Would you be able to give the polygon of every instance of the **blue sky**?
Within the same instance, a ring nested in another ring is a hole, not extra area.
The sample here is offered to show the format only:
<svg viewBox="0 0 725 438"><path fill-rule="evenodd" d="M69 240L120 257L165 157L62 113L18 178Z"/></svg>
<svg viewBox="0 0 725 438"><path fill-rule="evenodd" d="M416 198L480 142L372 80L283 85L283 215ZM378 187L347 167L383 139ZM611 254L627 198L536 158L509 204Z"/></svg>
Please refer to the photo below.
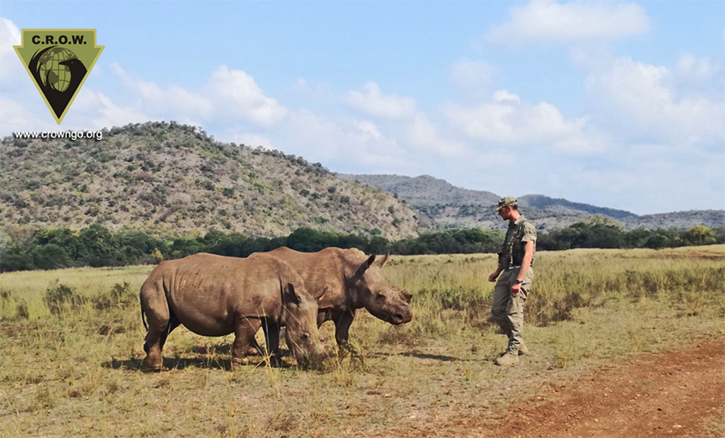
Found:
<svg viewBox="0 0 725 438"><path fill-rule="evenodd" d="M576 2L537 0L526 2L329 2L306 1L270 2L6 2L0 2L0 136L21 130L95 129L151 120L171 120L198 125L220 140L274 148L320 162L335 172L364 173L430 174L459 186L518 196L532 192L644 214L694 209L725 208L725 30L725 3L720 1ZM98 43L107 47L59 128L13 50L23 28L97 28Z"/></svg>

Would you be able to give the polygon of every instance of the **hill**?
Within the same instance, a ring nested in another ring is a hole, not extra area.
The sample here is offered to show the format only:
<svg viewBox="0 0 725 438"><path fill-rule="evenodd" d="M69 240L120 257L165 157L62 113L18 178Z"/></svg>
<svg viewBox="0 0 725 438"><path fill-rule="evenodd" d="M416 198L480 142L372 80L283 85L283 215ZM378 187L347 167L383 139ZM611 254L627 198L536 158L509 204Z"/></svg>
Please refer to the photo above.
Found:
<svg viewBox="0 0 725 438"><path fill-rule="evenodd" d="M471 205L469 204L494 205L499 198L496 194L490 192L470 190L456 187L444 180L425 175L414 177L394 175L366 175L336 174L339 178L350 181L355 181L375 187L394 193L415 207L421 207L434 206L440 204Z"/></svg>
<svg viewBox="0 0 725 438"><path fill-rule="evenodd" d="M173 233L204 232L215 229L261 236L285 235L300 227L364 234L377 234L394 239L415 236L419 225L416 212L388 192L365 185L341 180L318 163L312 164L302 158L276 151L218 142L196 127L164 122L152 122L103 130L103 140L86 139L24 140L5 137L0 145L0 229L60 226L78 228L97 222L113 230L123 228Z"/></svg>
<svg viewBox="0 0 725 438"><path fill-rule="evenodd" d="M503 229L507 225L495 214L494 207L500 196L491 192L471 190L456 187L444 180L425 175L416 177L392 175L365 175L337 174L342 179L359 182L388 191L409 202L411 206L430 219L440 227ZM567 227L591 215L601 215L620 221L627 230L642 227L649 229L673 227L683 229L702 224L710 227L725 226L725 210L698 210L639 216L627 211L574 202L559 198L553 198L538 194L531 194L518 197L519 204L526 217L532 220L541 231Z"/></svg>

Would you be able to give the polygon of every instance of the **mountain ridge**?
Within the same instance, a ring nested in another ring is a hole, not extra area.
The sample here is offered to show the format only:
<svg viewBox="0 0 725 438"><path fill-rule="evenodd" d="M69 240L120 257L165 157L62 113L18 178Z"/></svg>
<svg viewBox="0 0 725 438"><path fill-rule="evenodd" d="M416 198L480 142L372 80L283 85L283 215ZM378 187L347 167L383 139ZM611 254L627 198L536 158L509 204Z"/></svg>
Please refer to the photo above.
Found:
<svg viewBox="0 0 725 438"><path fill-rule="evenodd" d="M502 229L506 226L496 214L493 208L501 196L488 191L459 188L442 179L424 175L413 177L394 175L364 174L336 174L339 178L351 181L356 181L386 190L407 201L414 208L442 227L449 227ZM696 225L717 226L725 226L725 210L694 210L644 215L640 215L627 211L550 197L540 194L527 194L517 198L523 213L542 230L562 228L573 224L590 215L601 215L617 220L627 229L642 227L651 229L662 227L688 228Z"/></svg>

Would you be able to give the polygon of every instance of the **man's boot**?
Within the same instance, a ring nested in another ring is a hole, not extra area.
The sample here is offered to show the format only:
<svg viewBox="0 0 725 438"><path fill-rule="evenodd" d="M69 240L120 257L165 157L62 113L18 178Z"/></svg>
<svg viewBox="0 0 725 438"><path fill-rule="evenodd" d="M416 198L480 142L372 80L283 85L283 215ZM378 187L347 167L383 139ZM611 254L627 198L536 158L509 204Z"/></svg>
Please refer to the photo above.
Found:
<svg viewBox="0 0 725 438"><path fill-rule="evenodd" d="M500 366L513 366L518 364L519 360L517 351L508 350L505 354L495 360L495 363Z"/></svg>
<svg viewBox="0 0 725 438"><path fill-rule="evenodd" d="M523 341L521 341L518 347L518 354L519 356L526 355L530 352L529 351L527 347Z"/></svg>

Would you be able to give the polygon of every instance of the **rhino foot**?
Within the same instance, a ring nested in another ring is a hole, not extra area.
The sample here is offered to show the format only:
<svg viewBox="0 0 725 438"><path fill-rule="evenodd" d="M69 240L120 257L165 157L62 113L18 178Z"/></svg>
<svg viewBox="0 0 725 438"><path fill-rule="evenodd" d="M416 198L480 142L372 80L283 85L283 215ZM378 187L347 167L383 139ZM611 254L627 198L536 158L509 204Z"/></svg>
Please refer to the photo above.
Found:
<svg viewBox="0 0 725 438"><path fill-rule="evenodd" d="M232 371L239 369L241 366L250 364L249 363L249 359L245 357L246 358L234 358L232 359L231 368Z"/></svg>
<svg viewBox="0 0 725 438"><path fill-rule="evenodd" d="M159 372L163 370L164 369L163 364L162 362L158 363L154 362L155 363L151 363L147 360L144 360L141 364L140 369L143 371L152 371Z"/></svg>

